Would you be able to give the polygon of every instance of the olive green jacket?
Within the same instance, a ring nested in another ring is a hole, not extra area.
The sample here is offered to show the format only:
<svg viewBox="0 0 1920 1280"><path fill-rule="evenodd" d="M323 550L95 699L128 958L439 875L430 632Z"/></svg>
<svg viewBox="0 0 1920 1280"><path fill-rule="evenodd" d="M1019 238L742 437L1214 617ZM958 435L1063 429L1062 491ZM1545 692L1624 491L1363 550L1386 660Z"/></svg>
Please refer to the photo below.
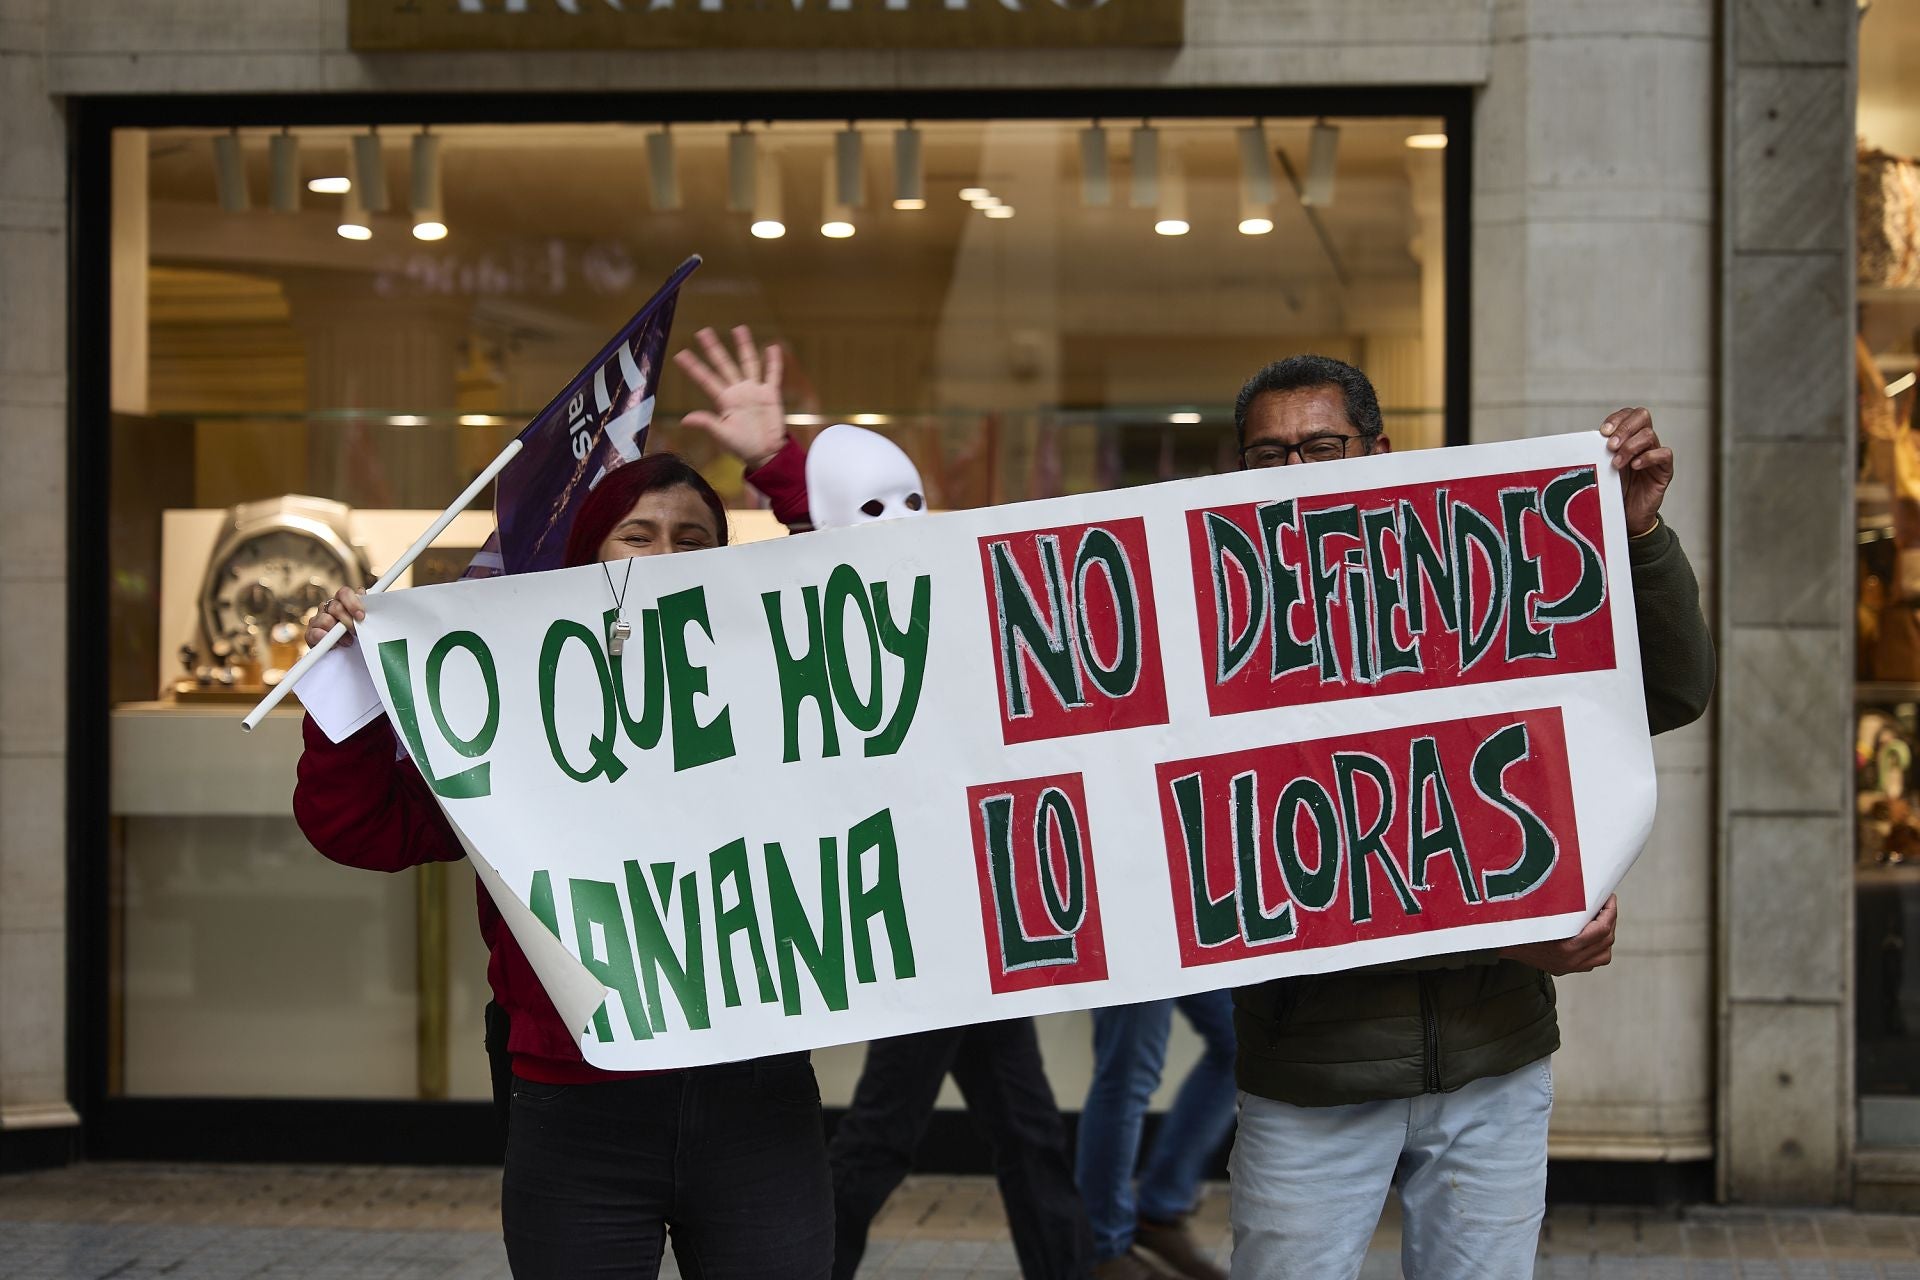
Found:
<svg viewBox="0 0 1920 1280"><path fill-rule="evenodd" d="M1540 970L1482 951L1395 965L1282 979L1235 991L1238 1086L1251 1094L1297 1105L1328 1106L1454 1090L1480 1078L1509 1073L1556 1050L1560 1043L1552 978ZM1681 727L1702 715L1715 685L1716 654L1703 617L1696 578L1675 534L1664 524L1628 544L1650 729L1654 734Z"/></svg>

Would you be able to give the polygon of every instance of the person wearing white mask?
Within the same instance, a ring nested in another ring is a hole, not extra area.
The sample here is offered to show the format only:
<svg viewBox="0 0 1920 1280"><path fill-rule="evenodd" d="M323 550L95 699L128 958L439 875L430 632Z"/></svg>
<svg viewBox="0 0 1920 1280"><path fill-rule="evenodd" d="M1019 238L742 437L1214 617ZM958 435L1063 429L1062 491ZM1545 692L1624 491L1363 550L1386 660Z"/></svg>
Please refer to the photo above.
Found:
<svg viewBox="0 0 1920 1280"><path fill-rule="evenodd" d="M949 1028L871 1042L854 1097L828 1144L836 1205L834 1280L851 1280L864 1256L870 1223L909 1171L946 1077L952 1075L974 1120L986 1138L1024 1280L1080 1280L1091 1271L1092 1233L1075 1184L1064 1124L1048 1085L1032 1020L1019 1018L969 1027ZM710 433L725 450L746 460L754 485L775 498L798 448L788 438L780 390L781 362L777 346L762 355L745 327L735 329L736 349L730 353L710 329L695 335L706 358L690 350L677 353L674 361L712 398L713 410L687 414L681 425ZM926 488L912 460L892 440L858 427L839 423L819 433L805 457L806 498L813 529L826 530L926 514Z"/></svg>

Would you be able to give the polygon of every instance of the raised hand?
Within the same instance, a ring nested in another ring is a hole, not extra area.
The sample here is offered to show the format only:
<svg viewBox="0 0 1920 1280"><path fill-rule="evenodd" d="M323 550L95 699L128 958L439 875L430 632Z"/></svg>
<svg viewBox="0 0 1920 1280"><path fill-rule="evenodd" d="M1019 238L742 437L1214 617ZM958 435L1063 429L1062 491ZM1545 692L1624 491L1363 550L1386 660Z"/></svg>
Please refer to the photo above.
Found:
<svg viewBox="0 0 1920 1280"><path fill-rule="evenodd" d="M1637 536L1653 530L1665 494L1674 476L1674 457L1672 449L1661 445L1649 409L1638 407L1617 410L1606 419L1601 429L1614 455L1614 466L1621 476L1627 529L1630 535Z"/></svg>
<svg viewBox="0 0 1920 1280"><path fill-rule="evenodd" d="M364 620L365 614L360 594L347 587L342 587L314 617L306 633L307 648L315 648L335 625L344 625L349 632L338 643L338 648L353 644L353 631L358 620Z"/></svg>
<svg viewBox="0 0 1920 1280"><path fill-rule="evenodd" d="M695 336L705 358L691 349L674 353L674 362L710 397L714 409L691 412L682 418L681 426L706 431L724 451L739 459L750 472L772 458L786 442L787 432L781 391L782 353L778 344L760 351L746 325L732 329L736 349L730 353L712 328L703 328Z"/></svg>

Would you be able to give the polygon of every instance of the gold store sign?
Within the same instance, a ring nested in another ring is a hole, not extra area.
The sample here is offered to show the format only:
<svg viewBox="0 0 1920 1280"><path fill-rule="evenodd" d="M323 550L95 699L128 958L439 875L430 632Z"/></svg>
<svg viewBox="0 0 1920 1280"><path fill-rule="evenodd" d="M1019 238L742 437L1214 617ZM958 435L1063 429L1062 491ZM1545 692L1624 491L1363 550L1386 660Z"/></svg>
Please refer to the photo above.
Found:
<svg viewBox="0 0 1920 1280"><path fill-rule="evenodd" d="M672 49L800 47L825 48L1164 46L1182 43L1185 0L350 0L350 44L355 51Z"/></svg>

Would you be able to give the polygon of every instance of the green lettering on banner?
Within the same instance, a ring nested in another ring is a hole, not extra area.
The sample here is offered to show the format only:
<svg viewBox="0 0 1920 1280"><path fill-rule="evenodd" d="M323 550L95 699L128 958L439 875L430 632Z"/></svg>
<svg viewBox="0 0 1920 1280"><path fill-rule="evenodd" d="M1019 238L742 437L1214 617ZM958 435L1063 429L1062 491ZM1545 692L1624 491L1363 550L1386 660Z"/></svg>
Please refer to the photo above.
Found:
<svg viewBox="0 0 1920 1280"><path fill-rule="evenodd" d="M1454 540L1454 571L1459 619L1460 669L1463 673L1477 663L1489 649L1500 628L1507 577L1499 531L1485 515L1465 503L1454 503L1452 513ZM1474 557L1471 549L1477 545L1484 554L1491 579L1484 627L1476 631L1474 615Z"/></svg>
<svg viewBox="0 0 1920 1280"><path fill-rule="evenodd" d="M442 638L430 652L427 677L430 709L446 741L465 757L480 755L489 749L498 726L498 685L492 657L484 642L472 632L458 630ZM404 740L424 780L435 793L451 799L468 799L490 795L490 765L484 761L443 779L434 773L421 732L411 674L408 644L405 638L380 642L378 654ZM490 697L487 715L480 733L470 740L457 738L447 725L439 699L438 682L445 656L455 647L467 649L477 660Z"/></svg>
<svg viewBox="0 0 1920 1280"><path fill-rule="evenodd" d="M840 876L836 839L827 837L820 839L819 878L822 912L819 934L815 934L791 876L781 844L769 841L765 847L772 924L784 1015L793 1017L802 1013L796 956L807 968L828 1009L842 1012L849 1006L840 892Z"/></svg>
<svg viewBox="0 0 1920 1280"><path fill-rule="evenodd" d="M1215 684L1222 684L1237 674L1251 656L1261 636L1263 619L1267 609L1267 582L1257 546L1239 525L1214 511L1206 511L1202 517L1207 536L1215 602L1216 659ZM1233 635L1226 566L1229 559L1239 566L1248 586L1248 615L1245 627L1238 636Z"/></svg>
<svg viewBox="0 0 1920 1280"><path fill-rule="evenodd" d="M759 921L744 839L736 839L710 854L711 888L716 944L724 999L727 1007L738 1007L741 1003L734 961L734 934L745 933L750 950L760 1003L772 1003L779 997L773 986L764 945L759 930ZM734 905L725 906L726 889L730 882L734 887Z"/></svg>
<svg viewBox="0 0 1920 1280"><path fill-rule="evenodd" d="M883 581L873 585L873 599L881 645L903 661L904 674L902 686L893 715L882 732L866 741L863 753L870 758L894 754L903 744L911 728L923 688L930 635L931 577L923 574L916 577L906 628L896 629L891 612L888 584Z"/></svg>
<svg viewBox="0 0 1920 1280"><path fill-rule="evenodd" d="M1236 937L1239 929L1232 890L1218 898L1211 897L1208 885L1203 801L1199 775L1191 774L1174 780L1170 786L1180 818L1184 839L1196 941L1200 946L1218 946Z"/></svg>
<svg viewBox="0 0 1920 1280"><path fill-rule="evenodd" d="M1578 548L1582 566L1579 579L1562 599L1539 607L1534 615L1542 622L1557 623L1576 621L1597 611L1605 598L1605 568L1598 551L1572 524L1567 510L1574 498L1589 488L1598 486L1594 468L1584 467L1559 475L1547 485L1543 493L1542 514L1551 529Z"/></svg>
<svg viewBox="0 0 1920 1280"><path fill-rule="evenodd" d="M1284 675L1311 667L1316 661L1317 631L1314 642L1302 642L1296 637L1291 620L1294 607L1303 601L1299 579L1283 558L1280 543L1280 529L1291 526L1295 517L1295 504L1292 499L1262 505L1258 509L1266 560L1269 567L1272 591L1271 613L1273 640L1270 675L1275 681Z"/></svg>
<svg viewBox="0 0 1920 1280"><path fill-rule="evenodd" d="M1249 944L1258 945L1292 937L1295 929L1291 904L1286 902L1270 915L1266 913L1261 897L1261 878L1258 863L1259 850L1257 780L1253 772L1243 772L1233 778L1230 786L1234 824L1234 847L1238 879L1236 896L1238 900L1240 932Z"/></svg>
<svg viewBox="0 0 1920 1280"><path fill-rule="evenodd" d="M1333 803L1323 786L1311 778L1295 777L1283 789L1276 806L1274 834L1277 856L1290 899L1304 910L1324 910L1337 894L1340 866L1339 827ZM1314 870L1308 871L1298 849L1296 814L1304 805L1313 821L1318 843L1318 860Z"/></svg>
<svg viewBox="0 0 1920 1280"><path fill-rule="evenodd" d="M543 868L533 874L529 900L529 910L557 939L561 936L553 897L549 872Z"/></svg>
<svg viewBox="0 0 1920 1280"><path fill-rule="evenodd" d="M1007 714L1012 719L1031 715L1026 671L1020 656L1022 649L1032 657L1063 707L1087 705L1071 643L1071 622L1065 596L1065 583L1058 536L1044 535L1035 539L1054 624L1050 627L1043 621L1012 556L1010 545L1000 541L989 546L1000 633L1000 649L1005 664L1004 679Z"/></svg>
<svg viewBox="0 0 1920 1280"><path fill-rule="evenodd" d="M1409 880L1415 889L1427 889L1426 862L1442 852L1450 854L1467 903L1479 903L1480 897L1473 870L1468 860L1460 824L1440 760L1437 741L1429 736L1415 739L1411 746L1410 787L1410 841ZM1427 795L1430 783L1434 794L1433 821L1429 821Z"/></svg>
<svg viewBox="0 0 1920 1280"><path fill-rule="evenodd" d="M1050 920L1062 934L1076 934L1087 914L1082 840L1078 819L1066 794L1056 787L1048 787L1041 793L1036 810L1035 843L1043 902ZM1053 842L1049 838L1049 827L1059 832L1059 843L1067 880L1064 892L1056 880L1052 855Z"/></svg>
<svg viewBox="0 0 1920 1280"><path fill-rule="evenodd" d="M847 867L849 925L852 933L856 976L862 985L876 981L870 926L874 916L883 919L896 980L915 976L915 962L900 880L898 850L890 810L883 809L856 824L849 833ZM875 854L875 877L869 886L864 871L868 854Z"/></svg>
<svg viewBox="0 0 1920 1280"><path fill-rule="evenodd" d="M1509 767L1530 757L1530 739L1526 724L1518 721L1496 732L1481 744L1474 756L1470 770L1475 788L1486 799L1506 811L1519 827L1522 839L1522 853L1509 868L1483 876L1484 895L1489 902L1524 896L1545 880L1557 862L1558 840L1537 815L1504 788L1504 774Z"/></svg>
<svg viewBox="0 0 1920 1280"><path fill-rule="evenodd" d="M703 588L694 587L662 597L656 602L664 645L664 666L671 704L673 757L676 772L732 757L736 753L730 725L730 709L724 706L710 722L699 723L692 704L695 695L708 693L707 670L690 662L685 641L685 629L696 624L710 641L712 636Z"/></svg>
<svg viewBox="0 0 1920 1280"><path fill-rule="evenodd" d="M623 654L609 654L610 675L619 717L629 741L642 750L651 750L659 744L664 728L666 701L662 638L659 615L655 608L642 611L642 714L637 721L631 716L626 690ZM619 609L610 609L603 614L603 625L608 635L619 615Z"/></svg>
<svg viewBox="0 0 1920 1280"><path fill-rule="evenodd" d="M1430 533L1410 500L1402 500L1399 505L1399 525L1402 544L1409 629L1413 635L1423 635L1426 630L1425 611L1429 586L1445 630L1458 630L1460 623L1455 581L1457 572L1450 558L1451 536L1448 489L1440 488L1435 491L1436 536Z"/></svg>
<svg viewBox="0 0 1920 1280"><path fill-rule="evenodd" d="M1119 540L1108 529L1097 527L1086 532L1076 553L1074 574L1075 622L1080 650L1090 678L1101 691L1113 699L1129 696L1139 681L1141 657L1140 624L1130 568ZM1113 594L1118 641L1112 666L1101 664L1091 634L1087 587L1091 570L1097 567L1103 570Z"/></svg>
<svg viewBox="0 0 1920 1280"><path fill-rule="evenodd" d="M668 1030L660 979L664 974L690 1031L710 1028L696 875L690 871L679 879L681 924L684 937L684 956L676 953L664 927L663 914L672 909L674 864L665 861L650 864L654 892L650 892L637 860L627 860L623 865L634 922L636 949L653 1030L658 1034Z"/></svg>
<svg viewBox="0 0 1920 1280"><path fill-rule="evenodd" d="M1417 647L1400 645L1393 617L1406 600L1405 583L1409 578L1404 551L1402 557L1402 574L1397 577L1389 571L1385 553L1385 535L1397 532L1398 526L1394 507L1370 509L1362 515L1362 529L1366 545L1370 584L1373 597L1374 644L1380 676L1421 670L1421 659Z"/></svg>
<svg viewBox="0 0 1920 1280"><path fill-rule="evenodd" d="M781 692L784 742L783 763L794 763L800 759L799 726L801 708L809 699L814 703L821 722L822 758L839 755L837 723L822 624L819 589L811 584L800 591L806 615L806 649L796 658L787 642L782 610L782 592L774 591L762 593L763 608L768 621Z"/></svg>
<svg viewBox="0 0 1920 1280"><path fill-rule="evenodd" d="M618 710L612 677L600 642L586 626L570 619L559 619L549 626L539 658L539 693L547 741L554 760L564 773L577 782L590 782L604 775L610 783L622 777L627 767L614 752ZM569 642L577 642L586 649L597 676L602 700L603 720L600 734L589 739L590 764L576 769L559 739L555 696L560 658Z"/></svg>
<svg viewBox="0 0 1920 1280"><path fill-rule="evenodd" d="M615 884L578 878L568 881L580 962L595 978L618 994L634 1039L651 1039L647 1012L641 996L634 966L634 956ZM592 1018L596 1036L603 1044L614 1038L609 1015L604 1002ZM593 925L600 925L606 956L597 955L593 937Z"/></svg>
<svg viewBox="0 0 1920 1280"><path fill-rule="evenodd" d="M1538 557L1526 551L1523 518L1528 512L1538 513L1540 494L1536 489L1504 489L1500 495L1509 569L1506 597L1505 658L1510 661L1527 657L1552 658L1555 650L1551 629L1535 630L1527 619L1528 598L1541 589L1542 581Z"/></svg>
<svg viewBox="0 0 1920 1280"><path fill-rule="evenodd" d="M1333 760L1348 846L1351 918L1355 924L1371 920L1371 859L1378 859L1405 915L1419 915L1422 909L1383 839L1392 822L1396 806L1392 776L1385 764L1373 756L1355 752L1335 752ZM1363 832L1360 827L1355 779L1362 774L1371 779L1379 790L1380 811L1375 822Z"/></svg>
<svg viewBox="0 0 1920 1280"><path fill-rule="evenodd" d="M852 566L843 564L834 568L827 581L824 611L824 630L830 689L849 725L865 735L879 727L884 709L884 690L880 640L864 582ZM866 699L861 700L847 664L845 616L848 603L856 605L866 640L869 669Z"/></svg>
<svg viewBox="0 0 1920 1280"><path fill-rule="evenodd" d="M991 796L981 802L1001 957L1008 972L1032 967L1070 963L1077 957L1073 937L1028 938L1022 926L1016 890L1011 830L1014 801L1010 795ZM1045 845L1039 845L1042 863L1046 860Z"/></svg>
<svg viewBox="0 0 1920 1280"><path fill-rule="evenodd" d="M1341 561L1326 561L1324 544L1328 537L1342 535L1358 538L1360 531L1357 508L1351 504L1307 513L1303 521L1310 585L1313 602L1320 679L1324 682L1344 683L1332 626L1330 606L1340 595Z"/></svg>

